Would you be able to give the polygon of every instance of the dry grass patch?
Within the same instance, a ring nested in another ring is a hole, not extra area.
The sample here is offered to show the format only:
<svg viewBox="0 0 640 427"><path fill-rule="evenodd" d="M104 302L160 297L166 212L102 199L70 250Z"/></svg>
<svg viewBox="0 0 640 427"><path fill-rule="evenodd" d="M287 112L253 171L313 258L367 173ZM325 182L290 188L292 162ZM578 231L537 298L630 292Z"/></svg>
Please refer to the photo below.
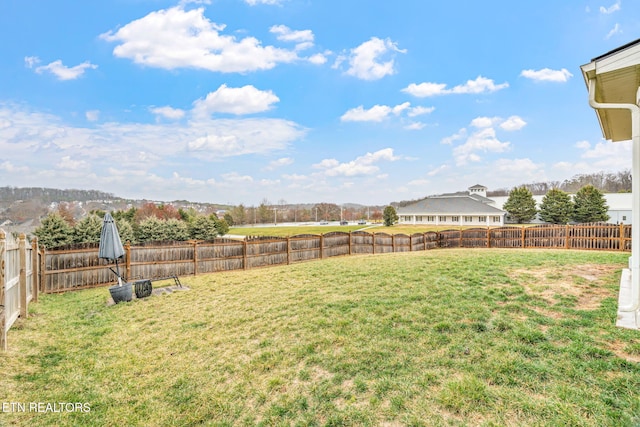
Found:
<svg viewBox="0 0 640 427"><path fill-rule="evenodd" d="M569 265L561 267L556 266L530 269L514 269L511 273L512 277L522 281L525 290L529 295L541 298L550 305L556 305L565 297L575 301L575 308L581 310L593 310L598 309L605 298L617 296L610 286L603 286L613 274L620 271L620 267L616 266L593 264L582 264L580 265ZM539 308L541 313L552 316L561 317L561 314Z"/></svg>

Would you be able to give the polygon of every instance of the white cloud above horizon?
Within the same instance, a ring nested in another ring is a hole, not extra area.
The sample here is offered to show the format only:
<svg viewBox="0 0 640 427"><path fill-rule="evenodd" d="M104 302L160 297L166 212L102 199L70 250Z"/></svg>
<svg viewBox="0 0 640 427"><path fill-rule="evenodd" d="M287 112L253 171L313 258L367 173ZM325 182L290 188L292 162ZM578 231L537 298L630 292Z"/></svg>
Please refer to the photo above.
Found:
<svg viewBox="0 0 640 427"><path fill-rule="evenodd" d="M381 39L377 37L374 37L355 48L351 49L349 53L338 56L333 68L339 68L344 61L348 62L348 67L345 74L364 80L372 81L382 79L383 77L395 74L395 61L393 57L393 53L406 53L406 50L400 49L397 44L389 39Z"/></svg>
<svg viewBox="0 0 640 427"><path fill-rule="evenodd" d="M521 76L535 81L544 82L546 81L551 82L567 82L574 75L565 68L559 70L555 70L548 68L544 68L539 70L528 69L521 72Z"/></svg>
<svg viewBox="0 0 640 427"><path fill-rule="evenodd" d="M474 80L469 80L463 84L455 86L449 90L446 83L436 83L426 82L418 84L412 83L401 91L417 97L428 97L453 94L473 94L492 93L509 87L508 83L495 84L494 80L479 76Z"/></svg>
<svg viewBox="0 0 640 427"><path fill-rule="evenodd" d="M68 67L63 64L61 60L57 60L43 66L35 66L41 62L39 58L34 56L25 57L25 66L30 69L33 68L36 73L41 74L45 72L51 73L61 81L74 80L84 75L85 71L89 69L96 69L98 66L87 61L72 67Z"/></svg>

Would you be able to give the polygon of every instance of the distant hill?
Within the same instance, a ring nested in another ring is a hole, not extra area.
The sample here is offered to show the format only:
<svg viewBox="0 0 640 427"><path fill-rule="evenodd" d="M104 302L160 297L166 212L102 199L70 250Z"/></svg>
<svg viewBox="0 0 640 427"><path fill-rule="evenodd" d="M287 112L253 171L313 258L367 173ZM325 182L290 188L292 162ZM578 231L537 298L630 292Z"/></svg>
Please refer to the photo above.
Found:
<svg viewBox="0 0 640 427"><path fill-rule="evenodd" d="M16 201L35 200L45 203L79 201L83 202L95 200L112 200L117 198L112 194L94 190L61 189L32 187L0 187L0 204L16 202Z"/></svg>

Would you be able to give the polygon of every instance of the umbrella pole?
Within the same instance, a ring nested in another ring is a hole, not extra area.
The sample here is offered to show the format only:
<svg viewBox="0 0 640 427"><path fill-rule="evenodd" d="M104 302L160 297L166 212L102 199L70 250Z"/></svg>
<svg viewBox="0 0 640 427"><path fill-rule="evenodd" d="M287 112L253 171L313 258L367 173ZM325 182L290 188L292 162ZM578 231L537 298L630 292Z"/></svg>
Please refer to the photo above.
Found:
<svg viewBox="0 0 640 427"><path fill-rule="evenodd" d="M115 261L116 267L116 272L118 279L118 285L121 286L122 286L122 280L119 271L118 262L117 258Z"/></svg>

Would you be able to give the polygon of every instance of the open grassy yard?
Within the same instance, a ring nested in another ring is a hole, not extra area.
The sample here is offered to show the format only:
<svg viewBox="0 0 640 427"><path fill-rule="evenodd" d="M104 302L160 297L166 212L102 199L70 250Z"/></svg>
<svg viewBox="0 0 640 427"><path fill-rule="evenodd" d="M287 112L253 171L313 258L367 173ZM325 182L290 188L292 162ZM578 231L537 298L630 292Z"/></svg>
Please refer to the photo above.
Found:
<svg viewBox="0 0 640 427"><path fill-rule="evenodd" d="M640 332L615 328L618 280L629 254L602 252L452 249L336 258L294 265L180 278L189 290L107 307L107 288L56 295L45 295L30 307L32 315L8 332L9 352L0 355L0 402L87 402L91 411L66 413L0 412L0 424L32 426L82 425L87 426L246 426L262 425L339 426L631 426L640 423Z"/></svg>

